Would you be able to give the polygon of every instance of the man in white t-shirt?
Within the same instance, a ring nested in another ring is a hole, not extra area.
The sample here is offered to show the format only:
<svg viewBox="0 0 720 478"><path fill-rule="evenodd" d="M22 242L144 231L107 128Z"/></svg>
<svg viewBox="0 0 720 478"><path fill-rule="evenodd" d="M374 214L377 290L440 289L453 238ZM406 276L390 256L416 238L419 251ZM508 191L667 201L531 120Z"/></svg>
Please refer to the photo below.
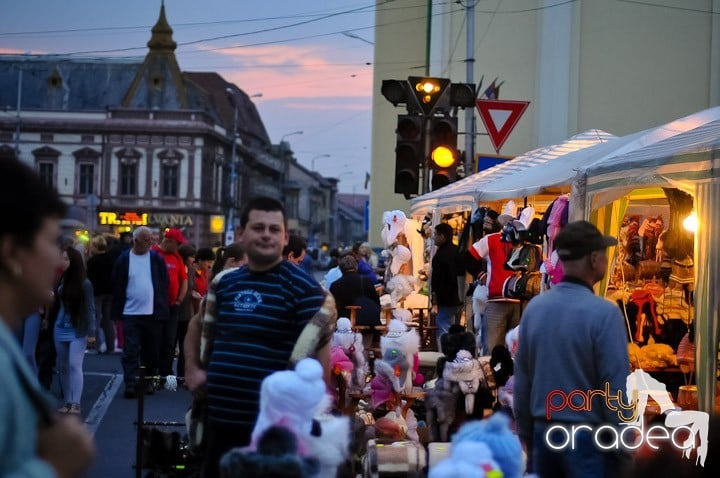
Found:
<svg viewBox="0 0 720 478"><path fill-rule="evenodd" d="M112 312L113 320L122 320L124 337L124 347L121 361L123 366L126 398L135 398L137 394L137 375L141 360L149 375L156 375L159 366L160 338L163 322L167 321L169 316L168 289L169 278L166 265L162 257L150 249L152 242L152 231L146 227L139 227L133 233L133 248L121 254L115 263L113 273L113 295Z"/></svg>

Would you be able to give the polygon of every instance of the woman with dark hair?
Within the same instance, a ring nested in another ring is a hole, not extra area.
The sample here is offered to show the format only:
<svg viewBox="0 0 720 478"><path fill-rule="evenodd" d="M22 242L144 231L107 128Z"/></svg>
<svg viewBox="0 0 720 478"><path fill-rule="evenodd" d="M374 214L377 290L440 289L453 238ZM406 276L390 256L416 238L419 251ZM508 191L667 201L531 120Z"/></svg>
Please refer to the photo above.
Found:
<svg viewBox="0 0 720 478"><path fill-rule="evenodd" d="M87 278L85 268L81 254L73 248L66 248L62 254L62 274L56 292L55 300L51 313L54 323L54 338L57 355L57 366L65 405L58 410L61 413L80 415L80 402L83 386L83 360L87 344L94 345L96 327L94 294L92 284Z"/></svg>
<svg viewBox="0 0 720 478"><path fill-rule="evenodd" d="M178 346L179 352L176 368L178 377L185 377L184 343L189 321L197 311L195 304L196 291L195 274L195 268L197 252L193 245L186 243L180 246L178 251L187 269L188 285L188 291L180 305L176 338L176 345Z"/></svg>
<svg viewBox="0 0 720 478"><path fill-rule="evenodd" d="M34 171L15 159L4 158L0 163L0 209L4 215L4 220L0 222L0 365L0 383L2 387L0 410L1 421L0 434L0 476L81 476L90 465L94 454L92 437L83 424L74 417L58 417L51 408L49 399L39 385L11 331L19 326L23 318L52 302L55 270L60 264L60 256L56 241L59 234L59 219L65 214L65 207L54 190L46 186Z"/></svg>
<svg viewBox="0 0 720 478"><path fill-rule="evenodd" d="M236 242L224 247L219 247L216 251L216 255L211 272L211 278L216 276L220 272L228 268L240 267L245 264L247 260L245 250L241 244Z"/></svg>

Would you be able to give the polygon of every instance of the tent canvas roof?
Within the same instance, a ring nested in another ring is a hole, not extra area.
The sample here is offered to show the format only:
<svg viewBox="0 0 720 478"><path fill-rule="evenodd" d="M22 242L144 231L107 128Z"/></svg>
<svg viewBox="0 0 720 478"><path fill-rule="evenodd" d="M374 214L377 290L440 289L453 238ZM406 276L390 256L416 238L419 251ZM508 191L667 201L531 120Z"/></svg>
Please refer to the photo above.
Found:
<svg viewBox="0 0 720 478"><path fill-rule="evenodd" d="M514 178L519 173L569 154L575 151L582 150L610 140L616 137L601 130L591 129L567 139L561 143L536 149L488 169L479 172L447 186L418 197L411 201L411 211L413 215L423 215L436 207L449 211L467 209L472 209L480 191L484 190L486 184L504 178Z"/></svg>
<svg viewBox="0 0 720 478"><path fill-rule="evenodd" d="M611 140L605 143L568 154L553 161L492 182L484 185L478 196L481 200L496 200L523 197L542 193L545 188L562 185L569 185L578 174L584 174L591 167L600 168L614 158L615 164L625 163L629 154L642 150L649 151L652 146L703 125L720 120L720 107L702 111L657 127L649 129ZM626 171L624 175L627 181L637 182L635 178L629 176Z"/></svg>

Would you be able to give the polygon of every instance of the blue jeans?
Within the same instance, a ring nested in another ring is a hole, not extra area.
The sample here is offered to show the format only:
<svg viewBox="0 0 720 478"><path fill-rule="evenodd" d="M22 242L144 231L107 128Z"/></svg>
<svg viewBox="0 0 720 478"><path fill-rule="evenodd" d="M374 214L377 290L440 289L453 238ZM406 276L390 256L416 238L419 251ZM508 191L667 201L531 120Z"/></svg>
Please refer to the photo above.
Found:
<svg viewBox="0 0 720 478"><path fill-rule="evenodd" d="M55 340L55 344L57 355L57 365L64 402L67 404L80 404L84 384L83 367L84 356L86 349L87 335L70 341L61 341Z"/></svg>
<svg viewBox="0 0 720 478"><path fill-rule="evenodd" d="M438 347L438 351L441 351L440 340L441 336L449 331L450 327L454 321L454 315L458 307L452 306L437 306L438 311L435 319Z"/></svg>
<svg viewBox="0 0 720 478"><path fill-rule="evenodd" d="M137 383L138 370L141 362L146 368L146 376L157 375L159 366L159 359L163 322L155 320L152 316L123 316L124 346L121 361L123 368L125 384L126 388L133 386Z"/></svg>

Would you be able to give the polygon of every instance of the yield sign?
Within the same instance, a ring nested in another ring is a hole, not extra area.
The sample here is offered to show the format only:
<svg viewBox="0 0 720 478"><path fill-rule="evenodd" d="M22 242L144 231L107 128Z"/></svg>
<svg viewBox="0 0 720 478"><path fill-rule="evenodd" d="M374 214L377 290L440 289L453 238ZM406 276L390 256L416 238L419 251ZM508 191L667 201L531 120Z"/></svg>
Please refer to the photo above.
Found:
<svg viewBox="0 0 720 478"><path fill-rule="evenodd" d="M531 102L525 101L497 100L481 99L476 101L477 108L495 149L497 154L498 153L528 106Z"/></svg>

